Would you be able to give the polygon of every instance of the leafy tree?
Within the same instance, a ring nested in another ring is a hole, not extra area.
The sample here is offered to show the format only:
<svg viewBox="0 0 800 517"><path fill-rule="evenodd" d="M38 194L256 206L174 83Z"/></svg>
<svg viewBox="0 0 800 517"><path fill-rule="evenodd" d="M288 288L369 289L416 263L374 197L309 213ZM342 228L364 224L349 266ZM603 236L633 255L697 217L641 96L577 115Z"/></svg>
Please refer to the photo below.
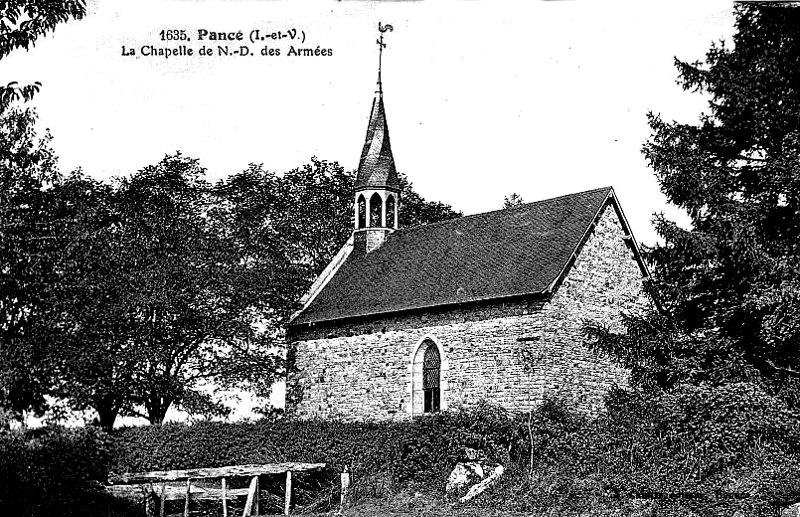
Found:
<svg viewBox="0 0 800 517"><path fill-rule="evenodd" d="M118 269L122 247L119 241L115 240L121 219L115 191L112 186L85 177L80 171L75 171L57 186L57 195L70 209L70 222L64 227L65 239L70 244L60 249L59 264L64 276L53 288L55 292L54 310L59 316L57 324L57 344L50 362L56 366L56 383L53 394L67 401L73 410L95 409L100 426L110 429L119 414L131 415L136 386L133 382L133 364L123 352L129 331L125 326L125 313L121 310L126 287Z"/></svg>
<svg viewBox="0 0 800 517"><path fill-rule="evenodd" d="M696 124L670 123L651 113L648 118L653 133L643 150L669 201L687 211L692 225L686 230L659 214L654 221L664 243L650 250L649 256L654 265L655 285L669 317L655 315L646 321L632 322L627 358L660 373L655 378L663 387L684 381L718 384L743 380L764 383L773 393L797 404L797 379L800 371L800 170L800 10L771 4L737 4L734 45L712 44L704 62L689 63L676 60L680 84L686 89L707 95L709 107ZM620 352L619 340L602 341Z"/></svg>
<svg viewBox="0 0 800 517"><path fill-rule="evenodd" d="M310 163L281 175L265 170L259 165L251 164L245 171L233 175L218 184L218 191L230 209L234 235L240 252L252 266L255 274L250 286L261 295L253 297L265 311L274 317L273 324L279 327L291 314L304 289L327 264L349 235L352 214L342 208L351 204L353 179L338 164L312 158ZM280 282L263 283L271 276L270 272L280 272L283 276Z"/></svg>
<svg viewBox="0 0 800 517"><path fill-rule="evenodd" d="M336 163L313 158L310 163L281 175L265 170L260 165L252 165L246 170L230 177L217 186L232 208L238 242L253 263L260 264L262 268L284 271L286 282L283 290L260 298L280 319L275 322L279 327L297 308L296 303L311 283L333 258L352 233L354 176ZM427 201L414 191L406 176L400 174L401 187L400 220L402 226L425 224L461 216L447 204Z"/></svg>
<svg viewBox="0 0 800 517"><path fill-rule="evenodd" d="M59 246L60 209L52 188L59 180L55 157L50 146L50 134L37 135L35 127L36 115L32 110L11 109L0 115L0 406L19 418L25 410L43 411L51 380L48 348L52 341L52 330L48 324L51 314L48 308L53 295L52 286L58 282L59 273L56 264L56 251Z"/></svg>
<svg viewBox="0 0 800 517"><path fill-rule="evenodd" d="M56 25L73 19L77 20L82 19L86 12L85 0L63 0L59 1L51 0L42 1L30 0L11 0L0 3L0 61L17 48L29 49L39 37L55 30ZM17 82L13 81L0 88L0 113L4 110L13 102L20 99L30 100L42 85L38 81L32 85L19 86Z"/></svg>
<svg viewBox="0 0 800 517"><path fill-rule="evenodd" d="M143 415L153 423L161 423L173 403L193 413L224 414L227 410L202 389L205 382L229 387L257 379L267 383L280 369L278 358L270 351L268 337L258 327L258 314L253 309L252 289L242 288L258 281L259 285L282 286L283 279L269 271L257 270L267 278L258 278L249 262L242 259L230 231L229 212L220 204L197 161L177 154L119 181L113 189L76 176L64 188L72 191L72 199L87 208L71 229L76 243L65 260L69 265L69 276L60 297L66 346L61 361L62 394L70 399L75 408L95 408L104 427L111 427L117 415Z"/></svg>
<svg viewBox="0 0 800 517"><path fill-rule="evenodd" d="M414 190L413 185L404 173L398 173L398 177L401 189L399 221L401 227L411 227L455 218L463 215L461 212L453 210L451 206L442 202L432 201L428 201L423 198ZM348 228L352 228L351 224Z"/></svg>
<svg viewBox="0 0 800 517"><path fill-rule="evenodd" d="M37 137L34 126L36 116L33 112L9 109L15 101L31 99L41 86L40 82L22 86L14 81L0 87L0 222L0 407L18 419L26 409L41 413L46 405L44 397L52 378L47 360L51 334L44 312L45 300L51 293L48 288L55 280L59 270L53 266L54 254L60 234L56 229L59 219L56 213L59 207L50 189L57 181L56 161L49 144L50 136ZM84 0L47 1L13 0L0 4L0 61L17 48L29 49L38 38L54 30L57 24L84 17L86 8Z"/></svg>
<svg viewBox="0 0 800 517"><path fill-rule="evenodd" d="M511 195L504 198L503 208L506 209L512 208L524 204L525 202L521 196L516 193L512 193Z"/></svg>

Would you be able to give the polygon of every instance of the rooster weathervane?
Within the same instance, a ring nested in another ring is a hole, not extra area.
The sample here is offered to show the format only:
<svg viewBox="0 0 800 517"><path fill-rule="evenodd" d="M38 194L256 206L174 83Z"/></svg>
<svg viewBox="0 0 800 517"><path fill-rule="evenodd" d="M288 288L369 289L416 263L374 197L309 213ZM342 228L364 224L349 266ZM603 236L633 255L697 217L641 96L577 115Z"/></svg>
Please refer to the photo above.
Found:
<svg viewBox="0 0 800 517"><path fill-rule="evenodd" d="M382 93L382 82L381 78L382 62L382 53L384 48L386 48L386 44L384 42L384 33L388 31L393 31L393 26L389 24L384 25L379 21L378 27L380 34L380 38L376 41L379 46L379 56L378 79L378 93Z"/></svg>

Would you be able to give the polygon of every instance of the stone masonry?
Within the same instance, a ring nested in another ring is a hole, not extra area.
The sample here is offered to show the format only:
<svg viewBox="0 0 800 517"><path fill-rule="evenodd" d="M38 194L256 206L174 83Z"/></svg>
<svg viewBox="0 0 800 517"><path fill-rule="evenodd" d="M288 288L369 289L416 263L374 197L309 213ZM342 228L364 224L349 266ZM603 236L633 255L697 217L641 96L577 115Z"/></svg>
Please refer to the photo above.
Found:
<svg viewBox="0 0 800 517"><path fill-rule="evenodd" d="M582 330L585 322L598 322L620 330L621 314L645 311L650 302L643 291L641 270L624 238L624 231L614 208L608 204L565 278L550 298L492 302L479 305L449 307L299 329L290 337L292 362L288 384L287 408L299 416L375 420L411 418L414 407L412 401L413 357L425 339L435 341L441 354L441 386L442 410L484 401L516 411L529 411L549 396L564 399L582 411L594 413L602 407L603 394L613 385L625 385L628 373L611 359L588 348Z"/></svg>

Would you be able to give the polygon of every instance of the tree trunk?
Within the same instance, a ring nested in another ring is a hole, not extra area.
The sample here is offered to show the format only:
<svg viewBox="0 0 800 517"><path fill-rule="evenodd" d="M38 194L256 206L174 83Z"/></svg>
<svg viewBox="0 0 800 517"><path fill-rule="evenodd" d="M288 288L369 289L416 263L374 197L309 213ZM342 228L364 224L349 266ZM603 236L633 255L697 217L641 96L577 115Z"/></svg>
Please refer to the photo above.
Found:
<svg viewBox="0 0 800 517"><path fill-rule="evenodd" d="M117 417L119 412L117 408L112 408L105 410L98 410L99 420L99 424L102 429L106 431L110 431L113 429L115 421Z"/></svg>
<svg viewBox="0 0 800 517"><path fill-rule="evenodd" d="M161 425L165 418L167 412L172 403L172 399L152 396L146 405L148 415L148 419L151 425Z"/></svg>
<svg viewBox="0 0 800 517"><path fill-rule="evenodd" d="M102 399L95 404L95 409L98 414L98 422L101 428L106 431L110 431L112 430L120 409L118 403L110 397Z"/></svg>

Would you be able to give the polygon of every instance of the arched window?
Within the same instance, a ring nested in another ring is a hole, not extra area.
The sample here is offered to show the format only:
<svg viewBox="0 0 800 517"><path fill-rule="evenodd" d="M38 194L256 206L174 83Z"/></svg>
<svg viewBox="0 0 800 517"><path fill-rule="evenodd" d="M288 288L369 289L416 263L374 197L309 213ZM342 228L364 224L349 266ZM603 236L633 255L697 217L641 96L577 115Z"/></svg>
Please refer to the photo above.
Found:
<svg viewBox="0 0 800 517"><path fill-rule="evenodd" d="M389 228L395 228L395 200L394 196L390 194L387 198L386 203L386 226Z"/></svg>
<svg viewBox="0 0 800 517"><path fill-rule="evenodd" d="M383 208L382 203L382 199L378 193L374 193L370 199L370 227L382 227L382 212Z"/></svg>
<svg viewBox="0 0 800 517"><path fill-rule="evenodd" d="M366 202L364 196L360 195L357 202L358 213L357 228L361 229L366 226Z"/></svg>
<svg viewBox="0 0 800 517"><path fill-rule="evenodd" d="M423 384L424 404L423 413L429 413L438 412L440 408L440 369L441 363L438 348L432 343L427 348L424 355L423 366Z"/></svg>
<svg viewBox="0 0 800 517"><path fill-rule="evenodd" d="M441 383L442 379L441 370L442 360L438 346L430 339L425 339L418 347L413 357L412 374L412 405L411 410L413 416L438 412L442 406Z"/></svg>

